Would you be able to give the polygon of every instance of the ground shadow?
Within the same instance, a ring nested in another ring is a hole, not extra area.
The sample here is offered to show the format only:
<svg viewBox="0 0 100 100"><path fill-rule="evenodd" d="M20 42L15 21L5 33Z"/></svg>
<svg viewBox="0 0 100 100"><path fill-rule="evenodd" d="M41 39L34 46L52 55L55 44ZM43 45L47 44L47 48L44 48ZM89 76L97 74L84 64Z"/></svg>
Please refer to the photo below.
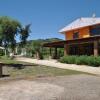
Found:
<svg viewBox="0 0 100 100"><path fill-rule="evenodd" d="M9 77L11 76L9 75L4 75L4 74L0 76L0 78Z"/></svg>
<svg viewBox="0 0 100 100"><path fill-rule="evenodd" d="M31 66L35 66L37 65L29 64L4 64L3 66L16 68L17 69L24 69L26 67Z"/></svg>
<svg viewBox="0 0 100 100"><path fill-rule="evenodd" d="M11 64L13 63L9 64L1 63L0 66L2 66L2 68L5 67L12 67L19 70L26 68L24 67L37 66L36 64ZM0 74L0 78L10 77L9 73L8 75L4 74L3 75L3 71L1 76Z"/></svg>
<svg viewBox="0 0 100 100"><path fill-rule="evenodd" d="M31 64L6 64L7 67L12 67L18 69L25 69L23 68L30 66L34 66Z"/></svg>

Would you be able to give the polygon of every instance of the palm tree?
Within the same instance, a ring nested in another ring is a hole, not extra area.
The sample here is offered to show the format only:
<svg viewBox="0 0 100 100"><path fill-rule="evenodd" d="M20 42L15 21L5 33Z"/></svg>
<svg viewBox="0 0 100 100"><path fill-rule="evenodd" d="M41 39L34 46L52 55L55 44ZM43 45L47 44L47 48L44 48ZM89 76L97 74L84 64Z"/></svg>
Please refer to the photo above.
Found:
<svg viewBox="0 0 100 100"><path fill-rule="evenodd" d="M24 28L21 28L20 33L21 44L22 50L22 54L23 52L24 51L25 51L24 45L26 44L26 41L28 37L30 32L31 32L30 28L31 24L26 25Z"/></svg>

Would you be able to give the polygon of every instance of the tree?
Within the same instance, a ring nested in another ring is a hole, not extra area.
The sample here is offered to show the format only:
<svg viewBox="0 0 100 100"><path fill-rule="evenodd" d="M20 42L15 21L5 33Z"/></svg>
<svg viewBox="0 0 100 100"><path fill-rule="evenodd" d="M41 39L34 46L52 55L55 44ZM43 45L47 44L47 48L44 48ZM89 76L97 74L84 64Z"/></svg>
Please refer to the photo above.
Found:
<svg viewBox="0 0 100 100"><path fill-rule="evenodd" d="M26 25L24 28L21 28L20 35L21 42L22 52L23 54L24 49L25 48L23 48L26 43L26 41L28 37L30 32L31 32L30 28L31 24Z"/></svg>
<svg viewBox="0 0 100 100"><path fill-rule="evenodd" d="M21 28L20 35L21 43L22 45L26 44L26 40L28 37L30 32L31 32L30 28L31 24L26 25L24 28Z"/></svg>
<svg viewBox="0 0 100 100"><path fill-rule="evenodd" d="M20 22L18 22L18 21L6 16L2 16L4 17L0 17L0 37L1 45L3 45L6 49L9 45L12 49L13 51L14 49L16 42L15 38L20 30L21 26Z"/></svg>
<svg viewBox="0 0 100 100"><path fill-rule="evenodd" d="M35 52L37 60L38 59L43 59L42 52L41 54L42 49L42 45L41 41L32 41L31 47L32 45L32 50Z"/></svg>
<svg viewBox="0 0 100 100"><path fill-rule="evenodd" d="M11 47L11 48L13 52L16 45L16 38L18 35L19 34L21 38L21 41L24 42L25 42L29 35L29 31L28 30L30 26L31 25L26 25L25 29L24 27L23 29L22 26L20 22L16 20L6 16L2 16L4 17L0 17L0 45L2 45L6 48L8 48L8 46Z"/></svg>

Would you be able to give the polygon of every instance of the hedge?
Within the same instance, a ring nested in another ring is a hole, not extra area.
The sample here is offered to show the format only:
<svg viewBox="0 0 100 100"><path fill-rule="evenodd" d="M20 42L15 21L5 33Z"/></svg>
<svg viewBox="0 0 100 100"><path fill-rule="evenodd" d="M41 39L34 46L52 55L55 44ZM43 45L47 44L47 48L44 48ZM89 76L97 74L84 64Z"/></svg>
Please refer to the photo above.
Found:
<svg viewBox="0 0 100 100"><path fill-rule="evenodd" d="M59 61L62 63L72 64L83 65L87 65L96 67L100 66L100 57L99 56L97 57L93 56L89 56L83 55L85 56L67 56L61 57Z"/></svg>

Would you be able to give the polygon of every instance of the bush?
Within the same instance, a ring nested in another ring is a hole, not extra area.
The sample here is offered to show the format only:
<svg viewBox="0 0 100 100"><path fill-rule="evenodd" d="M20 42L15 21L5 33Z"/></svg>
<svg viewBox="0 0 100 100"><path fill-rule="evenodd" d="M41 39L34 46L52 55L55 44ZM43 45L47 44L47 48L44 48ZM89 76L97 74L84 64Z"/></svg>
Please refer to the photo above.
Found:
<svg viewBox="0 0 100 100"><path fill-rule="evenodd" d="M59 61L63 63L72 64L83 65L87 65L96 67L100 66L100 57L89 56L83 55L85 56L66 56L62 57Z"/></svg>
<svg viewBox="0 0 100 100"><path fill-rule="evenodd" d="M80 65L84 65L82 64L86 65L88 64L87 61L87 57L89 56L78 56L75 60L75 64Z"/></svg>
<svg viewBox="0 0 100 100"><path fill-rule="evenodd" d="M65 57L61 57L60 62L64 63L73 64L75 63L75 58L76 60L77 56L63 56Z"/></svg>
<svg viewBox="0 0 100 100"><path fill-rule="evenodd" d="M89 57L88 57L87 61L89 66L93 66L96 67L100 66L100 57L97 57L91 56Z"/></svg>
<svg viewBox="0 0 100 100"><path fill-rule="evenodd" d="M41 53L39 53L39 57L40 59L44 59L43 54Z"/></svg>

